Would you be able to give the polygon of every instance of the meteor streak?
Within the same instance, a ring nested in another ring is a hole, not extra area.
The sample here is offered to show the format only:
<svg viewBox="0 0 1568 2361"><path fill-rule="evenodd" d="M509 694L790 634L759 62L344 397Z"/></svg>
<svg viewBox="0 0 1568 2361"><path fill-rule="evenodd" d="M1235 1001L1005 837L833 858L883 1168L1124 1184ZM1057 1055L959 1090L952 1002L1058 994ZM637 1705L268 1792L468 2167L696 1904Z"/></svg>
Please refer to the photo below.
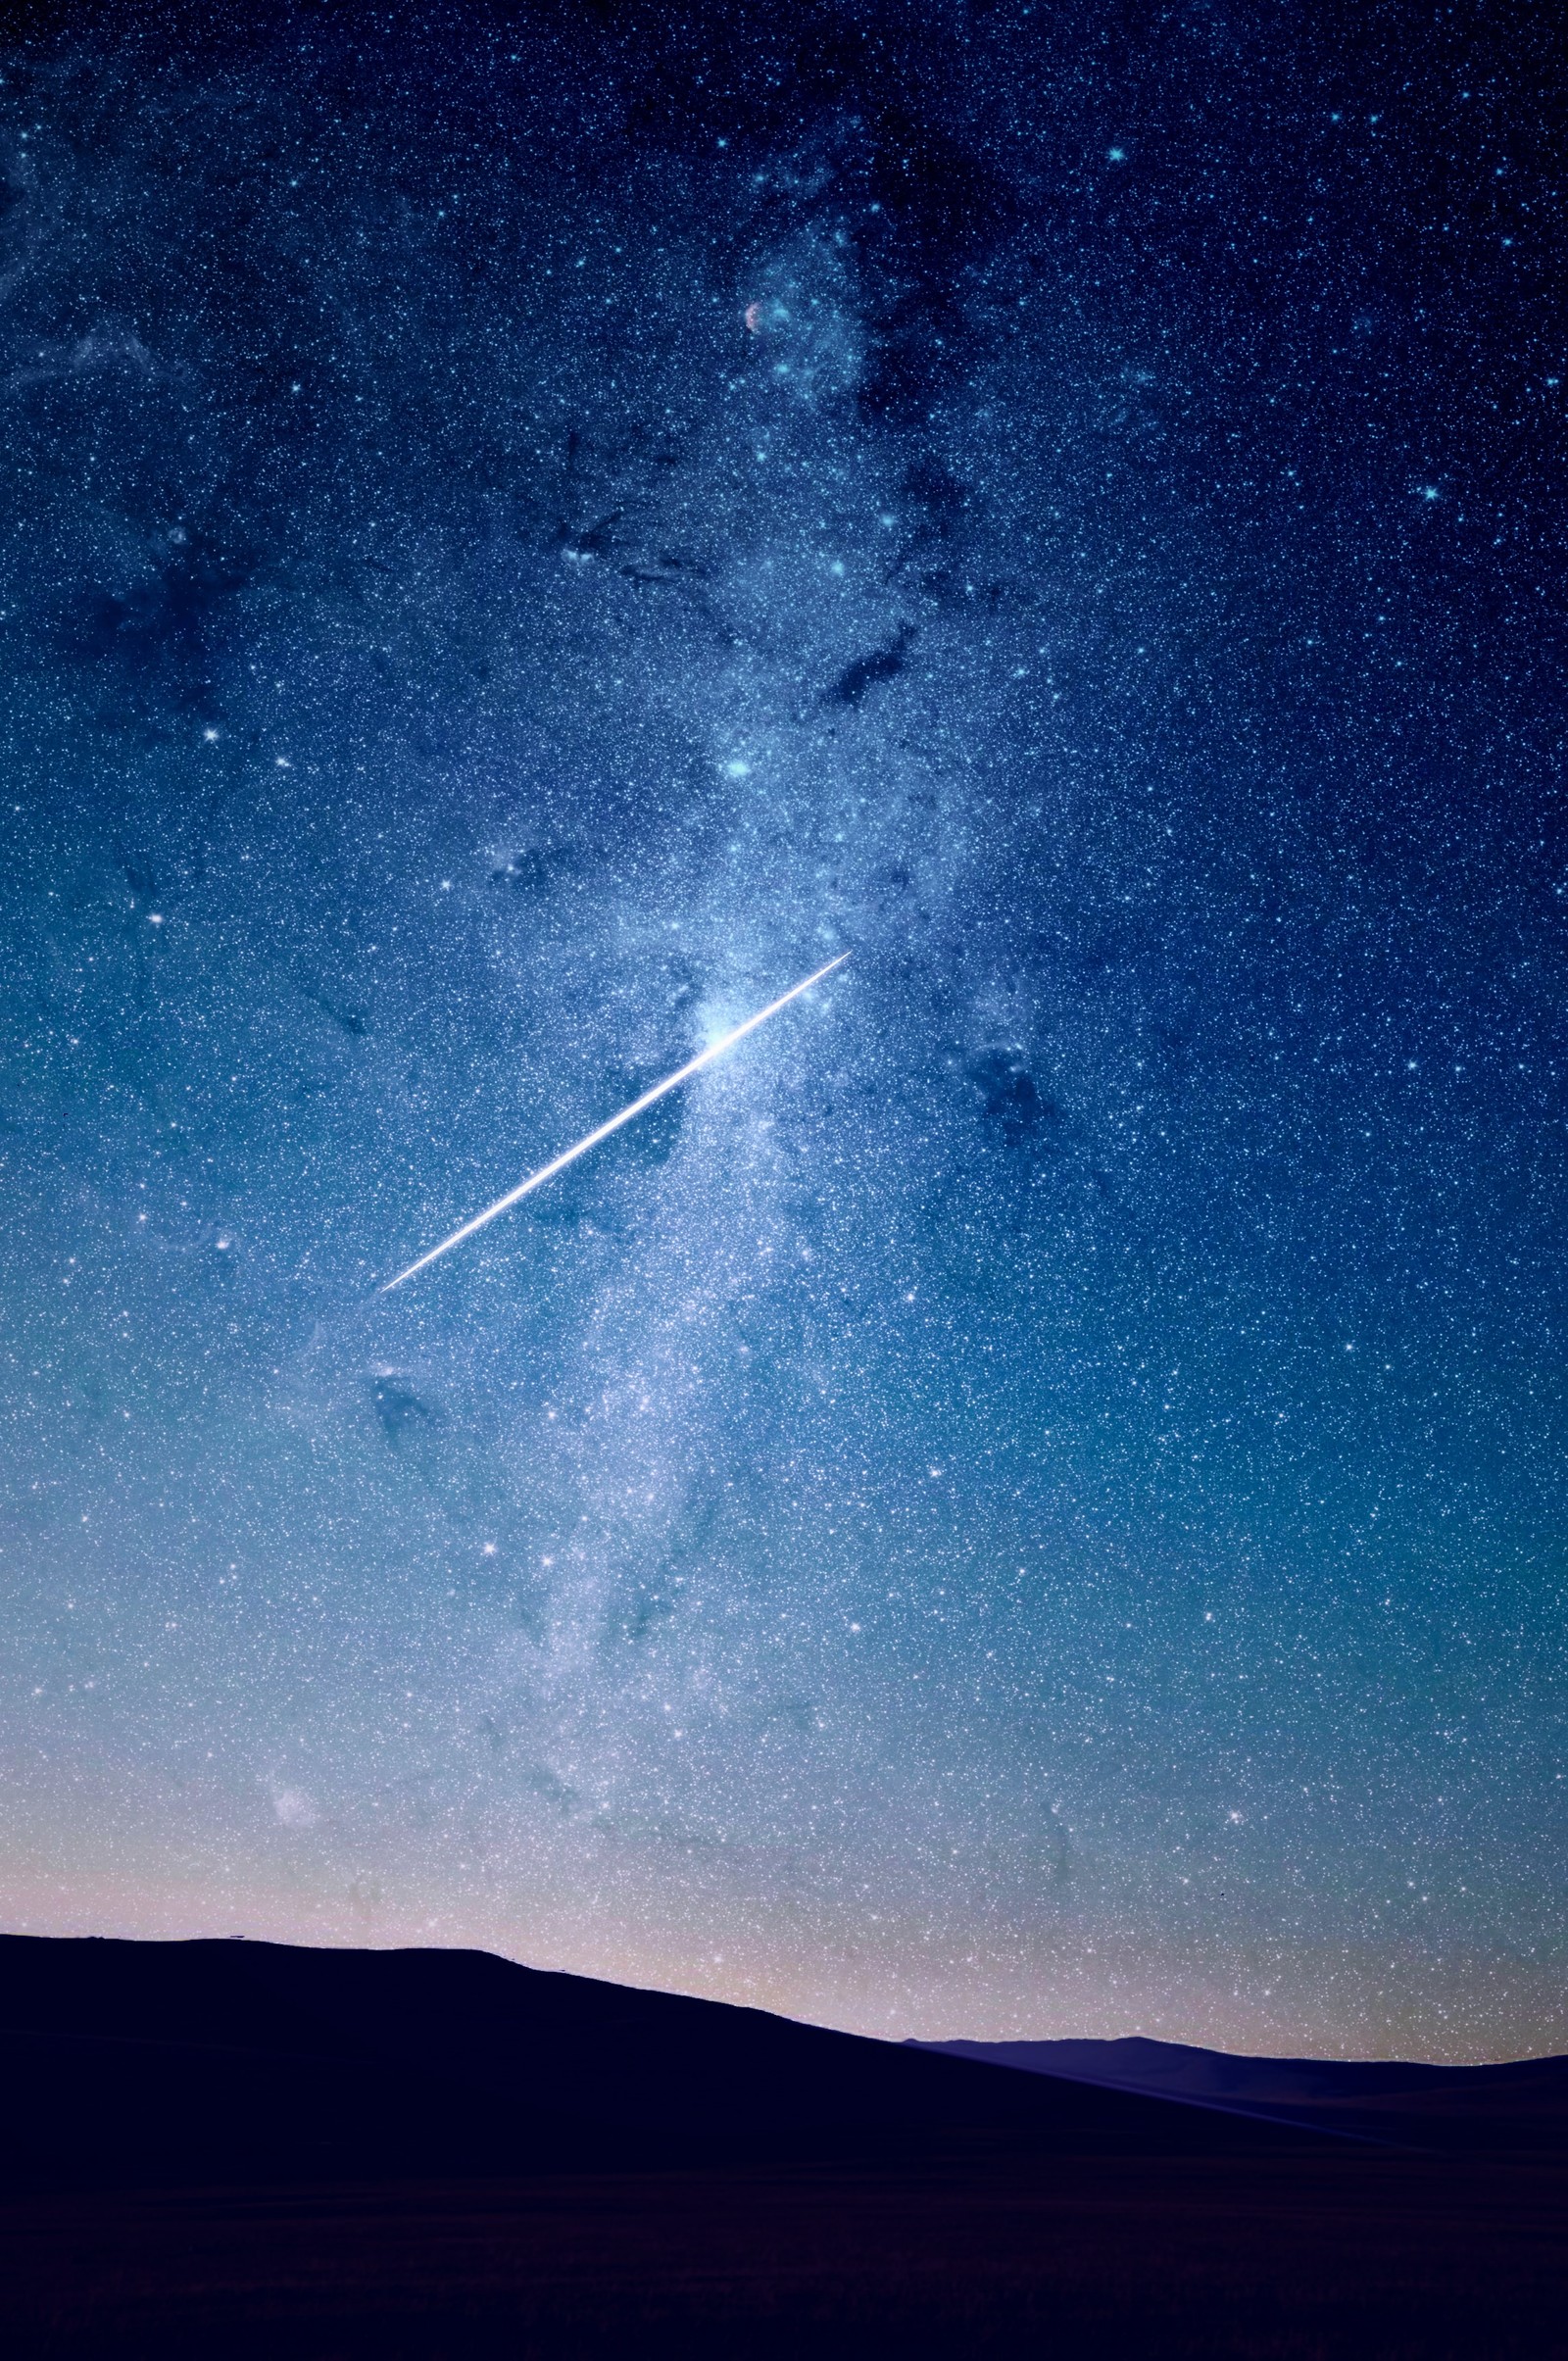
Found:
<svg viewBox="0 0 1568 2361"><path fill-rule="evenodd" d="M528 1177L383 1285L379 1292L391 1292L502 1214L713 1061L850 959L848 951L835 958L760 1010L752 1015Z"/></svg>

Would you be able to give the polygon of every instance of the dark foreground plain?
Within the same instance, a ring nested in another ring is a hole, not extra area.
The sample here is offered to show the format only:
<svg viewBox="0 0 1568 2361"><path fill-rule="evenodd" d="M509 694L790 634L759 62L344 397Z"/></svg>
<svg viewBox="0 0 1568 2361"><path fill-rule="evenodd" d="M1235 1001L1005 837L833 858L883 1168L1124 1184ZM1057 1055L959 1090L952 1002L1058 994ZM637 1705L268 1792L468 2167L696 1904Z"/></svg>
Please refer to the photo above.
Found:
<svg viewBox="0 0 1568 2361"><path fill-rule="evenodd" d="M1325 2356L1568 2355L1568 2128L1546 2101L1525 2106L1532 2143L1507 2146L1520 2112L1483 2114L1445 2147L1325 2136L1186 2102L862 2041L745 2011L531 1972L466 1953L317 1953L264 1945L49 1943L0 1941L8 2193L0 2238L8 2350L21 2354L416 2361L617 2355L750 2356L926 2354ZM1559 2070L1547 2060L1527 2084L1554 2088Z"/></svg>

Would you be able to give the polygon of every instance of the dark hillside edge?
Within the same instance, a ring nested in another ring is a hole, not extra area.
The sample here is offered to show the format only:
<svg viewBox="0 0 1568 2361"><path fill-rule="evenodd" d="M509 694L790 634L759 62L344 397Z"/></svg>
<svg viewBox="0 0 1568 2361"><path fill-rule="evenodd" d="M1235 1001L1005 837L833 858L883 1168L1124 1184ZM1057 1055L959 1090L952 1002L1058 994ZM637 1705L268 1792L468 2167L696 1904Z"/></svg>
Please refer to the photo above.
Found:
<svg viewBox="0 0 1568 2361"><path fill-rule="evenodd" d="M1036 2153L1226 2154L1294 2146L1301 2136L1173 2100L1093 2089L795 2023L759 2011L532 1970L478 1952L318 1950L237 1942L149 1943L0 1937L0 2032L12 2125L4 2165L12 2187L102 2186L523 2172L984 2148Z"/></svg>

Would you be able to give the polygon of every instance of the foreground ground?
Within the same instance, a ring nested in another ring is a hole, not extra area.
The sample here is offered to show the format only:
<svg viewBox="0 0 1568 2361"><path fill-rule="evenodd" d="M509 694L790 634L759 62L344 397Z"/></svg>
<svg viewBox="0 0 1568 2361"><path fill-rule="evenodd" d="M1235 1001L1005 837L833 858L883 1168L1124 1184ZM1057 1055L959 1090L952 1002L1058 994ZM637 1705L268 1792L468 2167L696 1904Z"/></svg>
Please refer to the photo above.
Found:
<svg viewBox="0 0 1568 2361"><path fill-rule="evenodd" d="M1446 2161L1372 2152L1308 2160L966 2157L903 2168L799 2167L306 2189L55 2195L13 2202L0 2235L9 2350L58 2361L109 2354L150 2360L439 2361L681 2354L684 2361L924 2353L1257 2357L1269 2361L1568 2355L1568 2171L1558 2159Z"/></svg>

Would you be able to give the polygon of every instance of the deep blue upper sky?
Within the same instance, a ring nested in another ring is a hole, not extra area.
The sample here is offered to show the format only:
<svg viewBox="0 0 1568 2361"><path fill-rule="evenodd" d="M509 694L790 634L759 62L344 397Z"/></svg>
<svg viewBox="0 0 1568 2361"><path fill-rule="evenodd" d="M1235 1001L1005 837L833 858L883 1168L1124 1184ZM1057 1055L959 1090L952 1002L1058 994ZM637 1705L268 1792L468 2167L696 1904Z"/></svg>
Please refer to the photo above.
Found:
<svg viewBox="0 0 1568 2361"><path fill-rule="evenodd" d="M12 1928L458 1943L904 2035L1158 2034L1242 2047L1476 2057L1564 2046L1565 1044L1561 448L1567 379L1558 99L1539 11L902 8L106 12L15 38L0 80L0 669L4 672L0 1656L1 1913ZM630 1131L391 1298L375 1285L697 1048L842 949L851 964Z"/></svg>

